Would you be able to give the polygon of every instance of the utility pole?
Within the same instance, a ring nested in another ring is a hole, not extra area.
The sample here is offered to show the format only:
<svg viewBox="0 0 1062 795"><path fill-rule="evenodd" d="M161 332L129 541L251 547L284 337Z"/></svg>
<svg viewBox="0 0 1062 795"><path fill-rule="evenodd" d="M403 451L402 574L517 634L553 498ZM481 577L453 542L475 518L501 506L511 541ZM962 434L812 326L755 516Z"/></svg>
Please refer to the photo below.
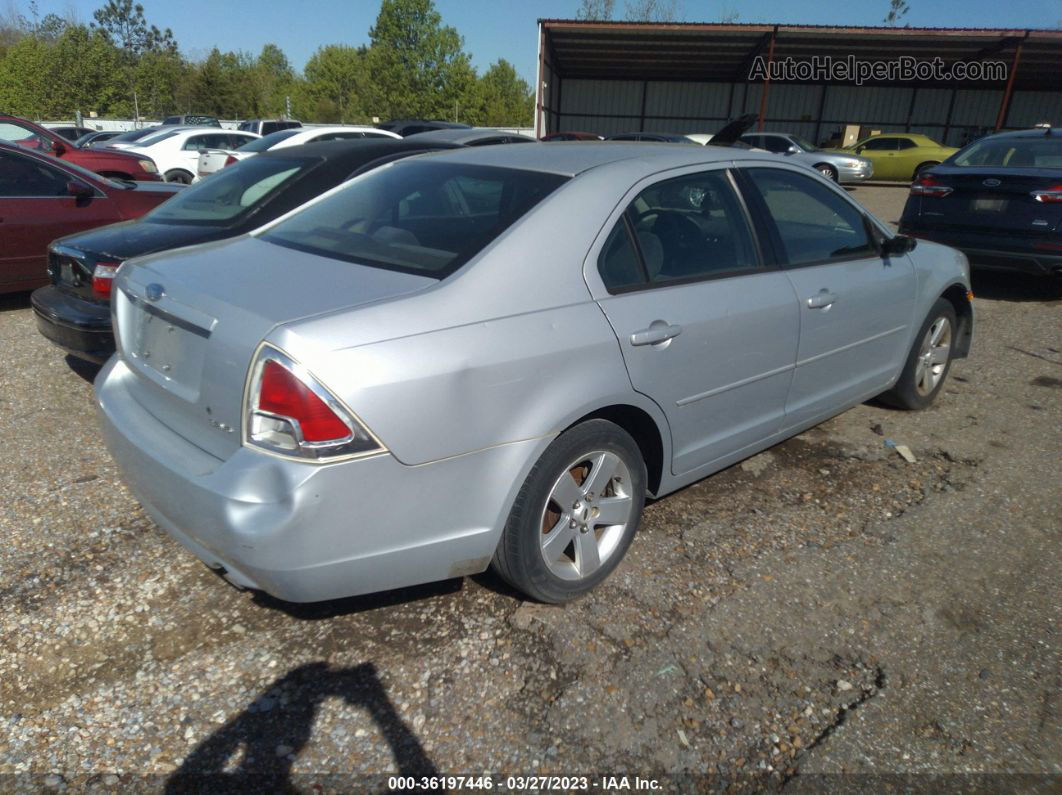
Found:
<svg viewBox="0 0 1062 795"><path fill-rule="evenodd" d="M291 100L290 95L286 95L285 100L285 118L290 119L292 114L291 105Z"/></svg>

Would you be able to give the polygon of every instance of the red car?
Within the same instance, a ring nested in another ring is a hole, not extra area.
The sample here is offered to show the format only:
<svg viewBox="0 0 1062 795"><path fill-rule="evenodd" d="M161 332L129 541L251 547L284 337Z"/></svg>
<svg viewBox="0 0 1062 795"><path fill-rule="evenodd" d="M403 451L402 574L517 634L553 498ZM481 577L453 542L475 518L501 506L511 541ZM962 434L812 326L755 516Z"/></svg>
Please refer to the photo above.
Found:
<svg viewBox="0 0 1062 795"><path fill-rule="evenodd" d="M114 151L77 147L74 143L51 131L25 119L0 113L0 140L43 152L101 175L118 179L141 181L162 181L155 163L148 157Z"/></svg>
<svg viewBox="0 0 1062 795"><path fill-rule="evenodd" d="M58 237L99 226L138 217L167 199L184 186L170 183L145 183L119 182L103 177L79 167L24 148L0 141L0 293L26 290L47 284L47 245Z"/></svg>

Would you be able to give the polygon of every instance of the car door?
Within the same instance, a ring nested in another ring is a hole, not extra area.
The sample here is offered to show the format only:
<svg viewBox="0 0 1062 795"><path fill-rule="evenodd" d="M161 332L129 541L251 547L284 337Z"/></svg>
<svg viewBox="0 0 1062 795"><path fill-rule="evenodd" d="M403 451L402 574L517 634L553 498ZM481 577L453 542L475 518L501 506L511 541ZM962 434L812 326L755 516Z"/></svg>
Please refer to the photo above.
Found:
<svg viewBox="0 0 1062 795"><path fill-rule="evenodd" d="M915 168L923 162L928 159L925 149L912 139L903 137L897 137L896 172L895 177L898 179L913 180Z"/></svg>
<svg viewBox="0 0 1062 795"><path fill-rule="evenodd" d="M873 173L874 177L881 179L898 179L901 169L898 160L898 138L890 136L884 136L870 139L856 148L856 153L871 160L874 168Z"/></svg>
<svg viewBox="0 0 1062 795"><path fill-rule="evenodd" d="M55 238L120 219L116 216L112 201L97 190L93 196L75 197L69 194L67 185L74 178L62 170L41 162L38 158L9 151L0 151L0 282L7 284L25 283L28 288L33 283L46 281L47 246Z"/></svg>
<svg viewBox="0 0 1062 795"><path fill-rule="evenodd" d="M768 264L762 256L745 209L726 169L698 170L640 185L613 223L587 281L615 332L634 388L654 400L666 415L672 435L672 472L677 475L708 467L769 437L782 427L786 397L795 363L799 320L794 291L784 272Z"/></svg>
<svg viewBox="0 0 1062 795"><path fill-rule="evenodd" d="M750 205L758 212L799 301L800 329L796 368L786 406L786 429L811 424L884 390L904 361L916 292L914 269L906 256L883 258L880 253L881 230L840 190L817 177L778 167L747 167L740 172Z"/></svg>

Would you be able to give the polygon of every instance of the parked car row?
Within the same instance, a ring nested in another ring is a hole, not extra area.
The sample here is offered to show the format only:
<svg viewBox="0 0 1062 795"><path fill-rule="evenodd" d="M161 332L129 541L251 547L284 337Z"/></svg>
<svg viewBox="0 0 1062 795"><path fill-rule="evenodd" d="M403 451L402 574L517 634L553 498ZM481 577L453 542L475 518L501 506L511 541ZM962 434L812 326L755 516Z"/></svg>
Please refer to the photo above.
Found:
<svg viewBox="0 0 1062 795"><path fill-rule="evenodd" d="M294 145L273 145L187 188L114 182L90 194L64 183L64 212L105 203L108 187L127 197L168 189L174 196L121 218L144 217L57 239L47 253L49 284L32 295L39 331L68 352L106 363L95 384L105 439L132 489L156 523L233 583L297 602L326 599L474 573L491 566L514 587L541 601L562 602L586 593L609 575L635 538L645 497L665 495L876 395L906 410L924 408L939 394L953 360L968 354L974 325L967 257L929 239L971 213L1026 226L1030 250L1055 256L1062 194L1062 147L1050 130L984 138L926 172L914 183L900 235L868 213L827 175L786 153L723 147L734 130L708 148L654 143L544 144L498 131L449 127L415 135ZM40 152L3 145L0 172L18 186L43 177L17 168L72 169ZM166 141L204 133L177 128ZM395 503L395 493L425 496Z"/></svg>

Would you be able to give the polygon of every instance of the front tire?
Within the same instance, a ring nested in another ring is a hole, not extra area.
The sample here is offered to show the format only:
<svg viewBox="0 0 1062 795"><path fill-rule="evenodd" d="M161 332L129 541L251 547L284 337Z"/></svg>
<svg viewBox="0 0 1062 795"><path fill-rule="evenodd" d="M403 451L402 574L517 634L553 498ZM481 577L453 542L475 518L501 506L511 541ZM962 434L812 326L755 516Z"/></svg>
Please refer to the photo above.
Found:
<svg viewBox="0 0 1062 795"><path fill-rule="evenodd" d="M880 396L883 401L893 406L907 410L919 410L927 408L931 404L942 387L952 362L952 354L957 328L957 320L954 308L946 299L941 298L936 301L916 337L900 377L893 388Z"/></svg>
<svg viewBox="0 0 1062 795"><path fill-rule="evenodd" d="M517 496L492 563L496 572L514 587L538 601L560 604L582 596L606 578L622 560L638 527L645 501L646 467L638 445L622 428L608 421L595 418L567 430L554 440L531 470Z"/></svg>
<svg viewBox="0 0 1062 795"><path fill-rule="evenodd" d="M816 165L815 168L820 174L834 182L838 182L838 172L833 166L824 163Z"/></svg>

